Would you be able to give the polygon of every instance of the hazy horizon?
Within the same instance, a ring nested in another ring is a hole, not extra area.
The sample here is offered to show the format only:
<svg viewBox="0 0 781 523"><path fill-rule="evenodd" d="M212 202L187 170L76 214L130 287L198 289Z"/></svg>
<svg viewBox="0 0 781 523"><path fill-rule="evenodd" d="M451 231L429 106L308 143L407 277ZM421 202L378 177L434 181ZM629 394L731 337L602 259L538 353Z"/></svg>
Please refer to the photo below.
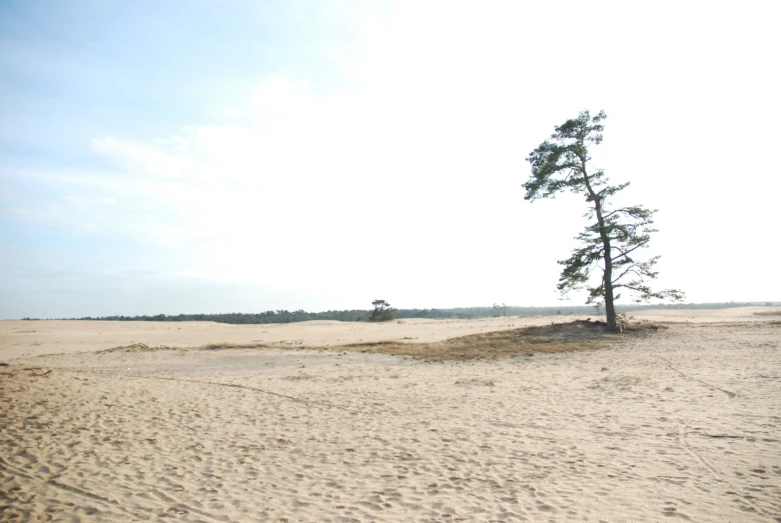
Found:
<svg viewBox="0 0 781 523"><path fill-rule="evenodd" d="M558 301L559 260L567 258L585 221L586 203L578 196L528 203L521 184L531 175L526 156L560 124L584 110L607 111L605 141L591 153L613 182L633 183L617 201L657 209L656 232L644 257L660 254L658 286L683 289L688 303L757 302L781 299L776 243L781 175L765 158L781 140L781 82L774 70L781 37L774 24L781 14L779 3L757 1L732 4L659 2L649 6L582 3L340 1L292 3L280 1L190 2L186 8L144 0L120 4L89 0L28 2L13 0L0 5L0 115L0 318L93 316L299 309L314 311L368 308L378 296L402 308L450 308L478 303L583 305L585 294Z"/></svg>
<svg viewBox="0 0 781 523"><path fill-rule="evenodd" d="M257 310L253 311L245 310L221 311L209 313L194 311L181 311L177 313L150 312L133 314L116 313L97 316L49 317L34 317L0 318L0 321L5 320L77 320L86 318L95 319L118 317L132 318L141 317L153 317L161 315L170 317L187 316L214 316L238 314L243 315L258 315L268 312L286 312L293 313L301 311L313 314L324 314L330 312L357 311L367 312L371 311L372 307L361 307L352 309L305 310L300 308L282 309L271 308L264 311ZM562 314L581 314L587 311L592 311L596 314L604 314L604 306L596 307L592 305L570 304L564 305L522 305L500 304L449 307L396 307L390 304L395 310L413 311L417 310L428 311L446 311L486 309L492 309L494 305L506 306L506 311L497 313L499 316L522 316L527 315L516 311L533 309L540 310L558 310ZM702 303L681 302L675 303L616 303L618 312L660 309L719 309L745 307L781 306L781 300L762 300L754 302L739 302L733 301ZM400 316L395 319L402 319L419 316ZM437 317L433 318L448 320L448 317Z"/></svg>

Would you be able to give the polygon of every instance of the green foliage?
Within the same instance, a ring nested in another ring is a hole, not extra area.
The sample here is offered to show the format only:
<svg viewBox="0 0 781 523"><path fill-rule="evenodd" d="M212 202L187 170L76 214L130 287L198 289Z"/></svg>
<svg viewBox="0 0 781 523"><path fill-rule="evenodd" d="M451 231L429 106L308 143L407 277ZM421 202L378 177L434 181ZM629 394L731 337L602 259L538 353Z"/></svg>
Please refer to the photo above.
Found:
<svg viewBox="0 0 781 523"><path fill-rule="evenodd" d="M551 198L564 190L584 195L589 208L585 216L589 223L576 238L579 244L568 258L559 262L563 267L557 288L564 295L573 290L586 289L588 293L587 304L605 305L608 325L612 328L617 328L614 301L621 297L615 291L623 290L630 291L638 302L653 299L669 299L680 301L684 296L683 292L673 289L653 291L648 282L659 275L654 269L659 257L653 257L646 261L637 260L637 250L647 247L652 233L657 231L652 227L654 211L638 205L609 209L611 197L627 187L629 183L611 185L602 169L591 170L588 147L602 143L604 111L591 118L589 111L582 111L577 118L566 121L563 125L555 127L555 132L526 158L532 168L532 176L524 184L526 201L534 201L541 198ZM602 277L595 286L591 277L596 268L601 268Z"/></svg>
<svg viewBox="0 0 781 523"><path fill-rule="evenodd" d="M556 127L551 139L544 142L533 151L526 160L532 165L532 177L522 185L526 191L525 199L532 201L541 198L550 198L565 190L581 191L588 179L582 164L591 160L588 154L588 145L596 145L602 142L602 133L604 126L599 123L607 117L603 111L591 119L589 111L582 111L576 119L569 120L561 126ZM596 184L604 179L604 171L598 171L589 175L592 184Z"/></svg>
<svg viewBox="0 0 781 523"><path fill-rule="evenodd" d="M369 318L369 321L378 322L389 321L394 319L394 315L395 309L391 307L389 303L384 300L376 300L372 302L374 308Z"/></svg>

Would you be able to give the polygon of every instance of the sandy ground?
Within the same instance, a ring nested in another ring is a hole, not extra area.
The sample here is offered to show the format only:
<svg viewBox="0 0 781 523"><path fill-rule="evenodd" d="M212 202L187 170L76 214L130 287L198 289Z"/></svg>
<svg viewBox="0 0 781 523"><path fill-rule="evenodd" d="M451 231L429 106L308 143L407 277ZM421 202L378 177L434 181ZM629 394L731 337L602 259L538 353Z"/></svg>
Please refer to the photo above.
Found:
<svg viewBox="0 0 781 523"><path fill-rule="evenodd" d="M192 347L215 343L269 343L292 347L386 340L433 341L484 331L548 324L571 317L508 318L460 321L407 320L381 325L323 322L288 325L232 326L207 323L0 322L0 361L12 364L0 369L0 519L18 521L649 521L781 521L781 316L758 316L769 307L710 311L648 311L632 314L639 320L669 322L667 331L609 342L606 349L484 361L432 363L384 355L289 348L210 350L99 351L132 343Z"/></svg>

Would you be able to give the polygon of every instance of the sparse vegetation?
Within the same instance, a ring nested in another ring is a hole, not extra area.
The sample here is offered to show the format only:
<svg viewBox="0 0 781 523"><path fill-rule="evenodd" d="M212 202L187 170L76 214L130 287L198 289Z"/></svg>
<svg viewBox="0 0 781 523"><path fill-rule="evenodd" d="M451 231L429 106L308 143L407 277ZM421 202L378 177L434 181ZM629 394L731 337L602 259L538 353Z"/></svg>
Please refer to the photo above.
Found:
<svg viewBox="0 0 781 523"><path fill-rule="evenodd" d="M369 317L369 321L378 322L390 321L394 319L394 314L395 310L389 303L384 300L376 300L372 302L374 309Z"/></svg>
<svg viewBox="0 0 781 523"><path fill-rule="evenodd" d="M406 356L427 361L459 361L479 359L492 359L516 356L531 356L536 353L548 353L578 350L594 350L604 346L600 340L610 335L604 327L592 322L591 325L582 325L590 322L576 322L542 327L536 327L487 332L448 339L439 342L421 343L409 343L390 341L350 344L338 347L338 350Z"/></svg>
<svg viewBox="0 0 781 523"><path fill-rule="evenodd" d="M427 361L461 361L479 359L492 359L516 356L530 356L534 354L599 349L616 335L608 330L605 322L580 321L556 323L547 326L522 328L488 332L458 337L437 342L423 343L391 341L365 342L331 346L297 346L293 349L315 350L333 352L358 352L405 356ZM208 350L292 348L282 343L252 344L214 343L197 347L148 346L139 342L133 345L104 349L101 353L123 351L127 352L173 350ZM665 328L654 323L628 326L627 332L640 334Z"/></svg>
<svg viewBox="0 0 781 523"><path fill-rule="evenodd" d="M292 311L279 310L259 313L241 313L154 315L118 316L67 318L59 318L65 320L108 321L144 321L167 322L203 321L231 324L281 324L313 320L328 320L352 322L365 321L371 314L371 310L335 310L320 312ZM432 309L394 309L395 319L421 318L434 319L468 319L493 317L495 313L493 306ZM781 302L764 302L672 303L660 304L621 304L620 309L624 312L649 309L666 309L670 310L689 309L718 309L751 306L781 306ZM594 312L594 306L521 307L507 305L506 316L525 316L563 314L590 314ZM22 318L31 321L40 321L40 318Z"/></svg>

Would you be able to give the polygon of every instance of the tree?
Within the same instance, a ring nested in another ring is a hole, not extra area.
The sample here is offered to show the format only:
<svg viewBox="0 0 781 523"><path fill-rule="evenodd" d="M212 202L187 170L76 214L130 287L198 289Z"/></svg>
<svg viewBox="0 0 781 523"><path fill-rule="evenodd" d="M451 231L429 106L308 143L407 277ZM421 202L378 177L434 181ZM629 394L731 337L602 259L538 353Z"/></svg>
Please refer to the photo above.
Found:
<svg viewBox="0 0 781 523"><path fill-rule="evenodd" d="M506 304L502 303L501 305L495 302L492 306L492 316L495 317L506 316L508 310L508 306Z"/></svg>
<svg viewBox="0 0 781 523"><path fill-rule="evenodd" d="M585 216L590 222L576 238L581 244L573 250L569 258L558 262L563 267L557 288L564 295L573 290L586 288L589 294L587 304L600 305L604 303L608 329L617 330L617 320L614 301L620 298L620 289L631 291L638 302L654 299L670 299L681 302L685 293L675 289L653 291L647 283L659 274L654 271L659 255L642 262L637 258L638 250L647 247L652 233L653 216L656 211L637 206L610 208L610 198L627 187L629 183L610 185L602 169L593 169L590 164L589 146L601 144L604 126L600 123L606 118L604 110L592 118L588 111L582 111L577 118L566 121L563 125L555 127L555 132L526 158L531 165L532 175L523 185L526 191L525 200L532 201L542 198L551 198L560 192L568 191L584 195L589 208ZM596 285L590 286L592 272L598 267L602 270L602 276Z"/></svg>
<svg viewBox="0 0 781 523"><path fill-rule="evenodd" d="M379 322L384 321L389 321L394 319L394 313L396 309L392 308L389 303L384 300L376 300L372 302L374 309L369 317L369 321L375 321Z"/></svg>

